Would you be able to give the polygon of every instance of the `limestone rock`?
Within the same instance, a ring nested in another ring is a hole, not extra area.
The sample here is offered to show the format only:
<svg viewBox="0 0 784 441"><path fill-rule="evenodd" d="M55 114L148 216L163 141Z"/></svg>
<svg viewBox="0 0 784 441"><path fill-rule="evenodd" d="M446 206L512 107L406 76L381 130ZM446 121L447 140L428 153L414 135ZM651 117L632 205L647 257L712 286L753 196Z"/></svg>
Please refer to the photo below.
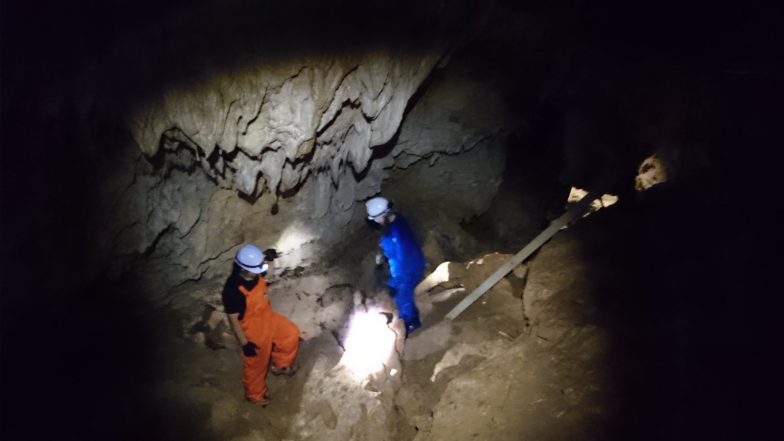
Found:
<svg viewBox="0 0 784 441"><path fill-rule="evenodd" d="M477 245L459 224L486 209L497 190L504 164L502 107L497 99L486 99L480 109L474 102L475 97L494 94L479 82L457 76L433 83L417 102L403 125L403 115L411 98L434 67L443 50L440 43L405 54L393 49L377 50L354 56L341 55L320 59L301 57L279 64L252 64L234 71L209 71L197 80L187 81L150 96L128 118L134 141L145 155L132 163L134 174L106 191L108 217L95 223L104 226L104 264L109 263L112 276L133 271L155 296L186 281L225 276L231 268L231 258L242 243L273 246L285 252L275 271L281 273L317 264L341 248L358 229L365 228L362 201L383 191L405 212L408 207L416 232L438 231L428 239L428 263L435 265L444 259L463 260L472 257ZM375 155L374 151L397 136L393 148L385 154Z"/></svg>
<svg viewBox="0 0 784 441"><path fill-rule="evenodd" d="M440 48L436 46L416 56L380 51L360 57L337 57L333 59L303 59L284 66L259 65L234 73L216 73L205 80L170 89L157 99L151 100L129 118L133 137L144 153L150 156L157 154L159 147L176 151L183 143L194 150L197 157L219 156L221 162L199 162L211 177L234 175L231 186L248 195L254 195L264 190L256 187L257 179L263 178L270 192L276 193L280 182L286 191L305 179L311 170L330 172L333 182L337 182L343 166L350 166L358 173L366 170L374 146L385 143L397 132L407 103L440 57ZM160 142L170 132L183 134L174 143ZM302 162L311 156L310 165L303 168Z"/></svg>
<svg viewBox="0 0 784 441"><path fill-rule="evenodd" d="M497 440L538 439L565 439L575 437L600 440L607 435L601 432L585 431L585 427L600 427L610 418L617 417L617 409L598 409L595 405L612 385L603 378L608 351L608 336L596 322L597 318L584 294L591 282L581 262L578 241L566 235L556 238L542 248L530 267L529 282L525 289L526 304L530 306L531 337L493 341L468 341L452 346L434 367L433 379L437 382L449 381L438 401L432 408L432 422L417 433L414 439L419 441L444 439L471 440L479 436ZM478 261L471 265L470 271L482 271ZM490 325L485 319L476 323L483 327ZM417 407L409 406L405 412L415 412ZM482 358L471 363L471 356ZM473 314L470 308L465 315Z"/></svg>
<svg viewBox="0 0 784 441"><path fill-rule="evenodd" d="M500 340L479 344L459 344L449 348L439 363L435 365L431 379L431 381L435 382L440 372L452 366L459 364L463 357L470 355L478 355L486 358L501 353L506 344Z"/></svg>
<svg viewBox="0 0 784 441"><path fill-rule="evenodd" d="M391 412L393 395L386 396L365 388L353 378L345 367L337 366L330 369L324 358L317 360L305 385L304 397L300 411L294 418L293 429L302 439L317 440L351 439L356 440L372 439L387 440L393 439L391 434L386 429L386 421Z"/></svg>
<svg viewBox="0 0 784 441"><path fill-rule="evenodd" d="M332 274L333 278L323 275L292 278L274 284L270 287L268 296L273 307L276 311L287 317L301 329L302 337L306 340L319 334L322 330L335 331L339 330L344 324L351 308L352 300L351 292L332 287L340 283L339 276Z"/></svg>

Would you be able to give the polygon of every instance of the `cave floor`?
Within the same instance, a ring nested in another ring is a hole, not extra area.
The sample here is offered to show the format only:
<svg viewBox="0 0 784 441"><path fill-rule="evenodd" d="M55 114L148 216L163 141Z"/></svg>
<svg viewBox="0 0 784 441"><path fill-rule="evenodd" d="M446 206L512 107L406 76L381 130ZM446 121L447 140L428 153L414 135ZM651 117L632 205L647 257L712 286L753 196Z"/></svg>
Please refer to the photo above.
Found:
<svg viewBox="0 0 784 441"><path fill-rule="evenodd" d="M435 304L430 293L418 298L424 326L409 338L399 355L402 374L392 380L366 381L354 388L335 372L343 351L338 331L311 332L302 343L298 359L301 369L293 378L268 376L271 404L264 409L245 402L240 378L242 360L216 301L220 283L202 283L197 289L185 288L174 296L209 299L198 306L172 307L163 309L181 327L172 326L168 336L160 340L160 363L147 394L153 400L162 438L261 440L284 439L379 439L398 440L479 439L512 440L522 439L607 438L608 423L620 413L607 367L609 337L600 322L591 291L596 287L581 256L580 242L569 232L557 236L539 252L525 270L511 273L453 322L442 319L448 310L510 256L494 253L465 265L467 270L449 283L463 285L467 290Z"/></svg>

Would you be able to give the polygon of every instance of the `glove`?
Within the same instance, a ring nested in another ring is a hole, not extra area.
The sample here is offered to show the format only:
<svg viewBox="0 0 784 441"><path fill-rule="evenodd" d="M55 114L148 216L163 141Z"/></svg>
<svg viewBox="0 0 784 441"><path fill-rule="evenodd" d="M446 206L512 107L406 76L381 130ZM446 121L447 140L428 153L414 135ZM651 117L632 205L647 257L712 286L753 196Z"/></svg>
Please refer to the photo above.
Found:
<svg viewBox="0 0 784 441"><path fill-rule="evenodd" d="M276 249L272 248L269 248L264 251L265 260L268 261L272 261L276 258L280 256Z"/></svg>
<svg viewBox="0 0 784 441"><path fill-rule="evenodd" d="M256 349L259 347L254 343L249 341L244 345L242 346L243 354L247 357L255 357L257 354Z"/></svg>

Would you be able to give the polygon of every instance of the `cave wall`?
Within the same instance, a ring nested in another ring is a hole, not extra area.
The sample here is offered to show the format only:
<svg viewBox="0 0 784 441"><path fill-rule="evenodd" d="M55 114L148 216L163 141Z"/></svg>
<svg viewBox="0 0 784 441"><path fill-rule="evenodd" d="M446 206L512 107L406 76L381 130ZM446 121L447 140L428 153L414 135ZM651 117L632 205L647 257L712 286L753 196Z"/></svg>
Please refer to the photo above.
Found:
<svg viewBox="0 0 784 441"><path fill-rule="evenodd" d="M67 264L53 269L70 290L97 279L119 280L128 276L154 291L225 271L234 249L245 240L284 250L281 270L310 265L324 258L323 251L339 253L339 246L363 220L361 201L379 192L390 169L409 167L414 161L403 152L421 155L435 149L454 155L473 146L461 142L447 147L422 145L390 151L400 133L401 120L427 88L422 85L440 62L442 68L456 43L472 30L472 1L446 9L438 2L404 2L393 7L352 2L333 6L296 2L287 5L242 1L216 5L209 1L194 5L166 6L144 21L145 10L131 11L123 28L108 30L109 40L80 48L76 35L56 44L64 55L42 44L44 52L62 64L61 75L43 82L45 63L29 62L31 77L14 76L21 91L4 91L4 107L27 123L12 128L10 137L36 147L13 154L20 162L45 164L27 195L14 194L13 200L27 198L30 202L12 216L9 224L29 227L6 249L9 262L21 251L34 255L46 253L69 257ZM96 29L74 25L88 39ZM79 194L78 203L68 202L72 194ZM302 8L295 22L291 12ZM77 17L89 23L91 15ZM41 218L36 226L26 221ZM34 39L28 46L39 50Z"/></svg>
<svg viewBox="0 0 784 441"><path fill-rule="evenodd" d="M165 87L155 84L134 100L113 94L120 102L133 103L119 113L119 130L128 129L129 137L112 159L112 170L101 175L95 215L87 219L95 232L96 251L88 267L93 274L104 274L113 279L131 274L154 299L165 295L165 291L187 281L225 274L235 250L245 241L282 250L277 272L311 266L337 255L364 225L364 200L382 191L412 215L423 229L422 241L437 224L452 237L460 236L458 223L485 210L497 189L504 166L503 135L511 129L497 90L463 71L450 72L446 58L451 40L438 35L426 39L416 48L393 46L359 53L275 58L229 71L206 68L199 76Z"/></svg>
<svg viewBox="0 0 784 441"><path fill-rule="evenodd" d="M192 7L168 6L149 16L141 9L99 43L91 14L77 16L72 26L61 23L46 32L68 29L88 33L49 38L49 33L16 39L20 48L3 47L7 81L20 87L3 89L3 196L6 201L4 258L13 272L30 273L27 263L54 255L53 278L70 290L103 275L115 280L127 273L152 280L144 284L159 288L224 272L234 248L245 240L283 248L282 269L316 264L327 253L339 253L341 242L362 224L361 199L385 191L420 224L424 242L438 242L431 254L436 261L449 247L428 235L438 227L454 240L461 231L455 223L485 211L498 186L502 139L510 132L534 133L542 124L546 108L555 122L546 137L521 138L513 167L522 171L549 155L564 160L547 166L547 174L561 171L561 185L589 186L603 176L620 174L619 187L629 192L635 168L647 155L665 148L684 176L718 177L707 146L718 123L716 94L737 77L704 72L666 53L678 42L666 39L659 50L634 60L627 57L629 47L641 47L657 38L638 31L629 42L613 38L617 29L603 26L604 8L581 19L581 9L496 3L488 7L465 2L449 7L438 1L379 7L354 2L341 6L235 1L218 8L210 1ZM455 258L472 244L459 244L450 252ZM696 62L723 60L715 51ZM308 10L292 22L291 7ZM686 55L700 49L699 45L683 49Z"/></svg>
<svg viewBox="0 0 784 441"><path fill-rule="evenodd" d="M182 90L168 90L151 104L131 115L131 129L135 141L146 155L154 156L161 148L174 150L183 143L195 151L200 164L220 185L236 189L252 198L266 191L276 194L294 191L309 175L329 172L332 183L337 184L343 167L350 166L356 174L364 173L376 147L388 142L397 131L407 103L443 53L444 48L435 46L418 56L399 51L385 51L364 56L293 60L278 66L261 65L207 79L201 84ZM321 206L319 215L326 213L327 207Z"/></svg>
<svg viewBox="0 0 784 441"><path fill-rule="evenodd" d="M183 282L224 274L236 248L246 241L279 248L283 253L277 271L310 266L332 258L354 237L352 232L364 227L364 200L380 191L388 196L421 227L421 239L426 241L432 228L459 240L459 222L484 211L497 190L504 167L504 145L500 142L506 129L500 103L488 98L479 112L472 103L474 96L492 94L481 83L458 76L438 78L418 98L406 118L395 141L383 156L370 160L373 148L351 136L341 136L344 142L333 147L316 140L315 153L297 161L302 170L295 178L302 180L293 192L264 190L255 196L249 196L231 182L213 178L214 167L209 161L197 159L198 146L176 146L158 168L142 153L130 163L136 167L133 173L126 173L127 186L120 185L109 197L117 206L106 223L107 244L112 244L111 253L125 258L112 258L112 273L132 272L148 286L171 287ZM245 173L241 167L264 167L267 155L281 154L281 150L266 148L259 159L250 160L241 152L233 158L246 158L236 166L235 177ZM350 159L354 150L365 151L370 162L359 175ZM319 169L319 161L331 154L337 155L328 162L338 166ZM437 124L442 117L452 121L449 125ZM261 171L260 182L271 179ZM343 127L350 133L356 133L350 124ZM285 167L271 172L286 173ZM234 164L226 161L226 169Z"/></svg>
<svg viewBox="0 0 784 441"><path fill-rule="evenodd" d="M69 192L83 195L78 214L65 213L72 241L57 254L72 255L77 247L84 262L74 271L62 271L76 283L104 274L113 279L129 273L159 281L155 286L169 286L220 272L237 245L247 240L284 249L283 269L314 264L325 249L336 253L341 242L362 222L360 200L388 190L400 207L415 213L423 208L423 236L437 226L456 238L461 231L454 225L486 210L498 186L504 138L510 131L526 131L542 105L552 105L564 122L565 140L536 148L565 153L564 182L587 183L608 169L634 169L635 161L663 142L639 142L624 136L640 118L610 105L579 112L595 101L605 102L607 87L624 83L603 74L618 68L559 35L558 30L575 23L575 15L545 8L464 2L447 8L442 2L403 2L398 8L366 5L316 6L299 1L287 6L239 1L215 9L210 1L188 9L165 9L154 19L117 34L101 53L78 54L67 65L75 69L54 87L45 82L33 100L21 93L10 97L30 107L31 123L19 133L20 140L46 126L48 134L29 141L42 147L31 159L51 164L53 182L78 177L51 196L45 185L33 189L31 206L50 204L52 198L67 200ZM58 243L57 226L47 224L30 230L46 230L47 239L35 243ZM523 142L516 160L533 163L532 143ZM306 10L292 26L291 10L301 5ZM32 208L18 217L20 223L37 212ZM491 10L494 26L483 27ZM466 152L482 163L457 157ZM421 181L418 190L402 186ZM49 145L58 156L50 160ZM416 171L401 172L415 164Z"/></svg>
<svg viewBox="0 0 784 441"><path fill-rule="evenodd" d="M149 279L152 272L164 276L165 286L200 277L213 263L225 265L241 242L254 242L263 247L276 246L284 253L283 266L308 266L316 251L301 248L319 238L329 245L351 231L342 231L354 216L355 203L378 192L382 180L370 163L373 148L385 143L397 132L408 100L431 70L441 53L435 51L421 58L371 56L351 63L338 59L310 62L304 59L280 69L259 67L247 73L228 74L186 91L168 91L161 100L131 115L131 134L141 152L130 184L108 198L119 202L106 223L116 241L112 243L111 255L127 256L126 266L144 256L149 258L140 274ZM176 268L168 270L148 262L167 262ZM289 241L282 235L297 236Z"/></svg>

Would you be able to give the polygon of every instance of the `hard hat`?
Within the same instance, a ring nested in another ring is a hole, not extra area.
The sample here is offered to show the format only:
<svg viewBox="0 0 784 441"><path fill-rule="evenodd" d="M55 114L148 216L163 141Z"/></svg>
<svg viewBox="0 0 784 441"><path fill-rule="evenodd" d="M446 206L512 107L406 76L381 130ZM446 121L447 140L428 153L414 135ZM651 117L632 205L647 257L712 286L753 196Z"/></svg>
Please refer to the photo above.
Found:
<svg viewBox="0 0 784 441"><path fill-rule="evenodd" d="M259 274L267 271L268 266L264 261L264 255L258 247L248 244L241 247L235 256L235 262L243 269L255 274Z"/></svg>
<svg viewBox="0 0 784 441"><path fill-rule="evenodd" d="M367 201L366 202L366 207L369 220L376 220L389 212L389 201L382 197L374 197Z"/></svg>

